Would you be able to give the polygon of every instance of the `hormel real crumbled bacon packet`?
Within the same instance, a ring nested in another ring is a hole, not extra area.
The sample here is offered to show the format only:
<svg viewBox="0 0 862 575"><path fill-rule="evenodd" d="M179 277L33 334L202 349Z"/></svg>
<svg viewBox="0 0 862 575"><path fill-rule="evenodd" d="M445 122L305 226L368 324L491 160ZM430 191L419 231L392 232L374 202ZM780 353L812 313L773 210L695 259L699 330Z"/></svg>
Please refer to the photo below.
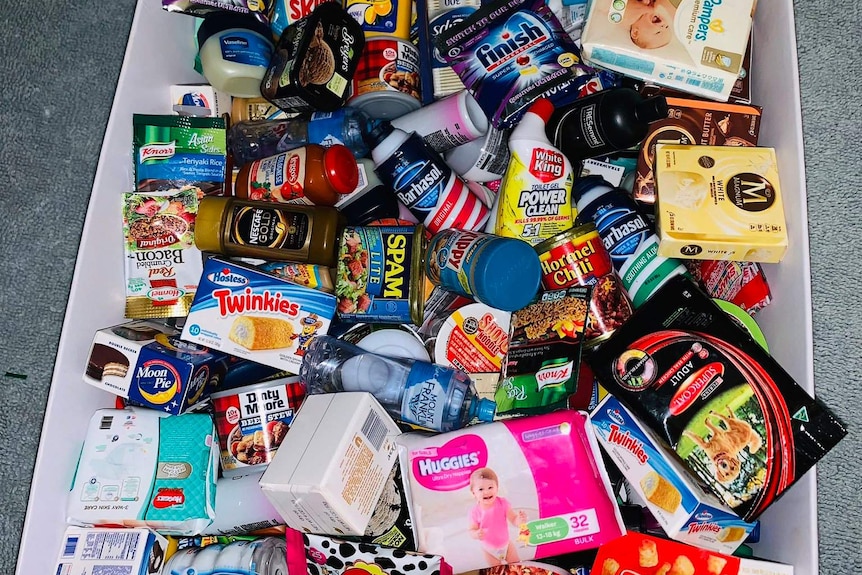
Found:
<svg viewBox="0 0 862 575"><path fill-rule="evenodd" d="M194 225L198 204L197 192L193 189L161 192L123 194L123 219L125 244L126 298L125 317L132 319L183 317L187 315L192 304L202 270L202 257L194 242Z"/></svg>

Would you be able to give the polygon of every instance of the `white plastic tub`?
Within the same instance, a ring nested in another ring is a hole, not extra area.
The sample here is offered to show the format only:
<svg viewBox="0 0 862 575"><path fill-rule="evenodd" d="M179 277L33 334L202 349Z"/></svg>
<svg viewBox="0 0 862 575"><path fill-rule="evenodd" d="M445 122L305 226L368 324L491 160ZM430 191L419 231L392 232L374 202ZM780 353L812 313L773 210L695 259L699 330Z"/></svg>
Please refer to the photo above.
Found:
<svg viewBox="0 0 862 575"><path fill-rule="evenodd" d="M22 575L53 574L53 565L64 528L65 502L89 418L95 409L114 405L114 397L81 381L94 331L123 321L124 295L122 240L120 215L121 193L132 189L132 113L164 113L168 107L168 87L172 84L204 81L192 69L194 53L193 32L194 18L162 11L158 1L139 1L101 153L59 345L16 571ZM792 0L774 0L760 5L755 24L755 46L753 68L753 102L765 107L760 144L777 148L791 244L784 262L765 268L776 300L758 316L776 358L809 392L813 392L812 325L807 216L799 90L793 7ZM762 557L793 564L798 575L818 574L817 519L815 473L813 469L763 516L763 538L755 550Z"/></svg>

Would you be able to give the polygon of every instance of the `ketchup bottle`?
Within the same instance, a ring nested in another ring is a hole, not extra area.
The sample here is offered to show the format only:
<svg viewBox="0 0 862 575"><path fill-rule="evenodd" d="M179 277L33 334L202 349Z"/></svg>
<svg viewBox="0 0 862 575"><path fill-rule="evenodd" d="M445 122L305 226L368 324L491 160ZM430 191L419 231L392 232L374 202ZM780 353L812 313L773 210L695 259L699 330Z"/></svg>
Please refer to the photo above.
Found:
<svg viewBox="0 0 862 575"><path fill-rule="evenodd" d="M354 191L358 184L358 169L355 157L348 147L338 144L327 147L315 144L303 146L243 165L237 176L234 193L236 197L243 199L324 206L334 206L343 194L348 194Z"/></svg>

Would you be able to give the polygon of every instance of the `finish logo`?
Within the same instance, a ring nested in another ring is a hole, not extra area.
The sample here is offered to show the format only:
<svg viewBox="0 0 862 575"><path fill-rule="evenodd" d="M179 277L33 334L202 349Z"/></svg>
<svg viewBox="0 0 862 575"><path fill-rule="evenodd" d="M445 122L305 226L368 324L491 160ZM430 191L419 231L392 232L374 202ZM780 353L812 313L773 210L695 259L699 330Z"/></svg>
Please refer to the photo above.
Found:
<svg viewBox="0 0 862 575"><path fill-rule="evenodd" d="M529 14L523 13L516 13L509 20L496 41L487 42L479 45L476 50L476 57L481 64L489 73L514 61L518 61L520 56L525 56L529 51L551 38L544 22Z"/></svg>

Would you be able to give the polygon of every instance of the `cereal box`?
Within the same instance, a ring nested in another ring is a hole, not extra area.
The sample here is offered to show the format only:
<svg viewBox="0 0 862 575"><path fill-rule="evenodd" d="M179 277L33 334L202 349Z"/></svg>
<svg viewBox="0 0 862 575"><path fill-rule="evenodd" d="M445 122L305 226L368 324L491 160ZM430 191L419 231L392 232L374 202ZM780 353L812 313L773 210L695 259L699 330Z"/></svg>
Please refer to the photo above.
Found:
<svg viewBox="0 0 862 575"><path fill-rule="evenodd" d="M669 537L704 548L731 554L743 542L754 526L745 522L725 508L716 498L703 492L690 478L678 462L668 455L650 432L613 396L607 396L591 414L590 420L600 444L628 481L633 489L646 503L648 508Z"/></svg>
<svg viewBox="0 0 862 575"><path fill-rule="evenodd" d="M205 264L197 293L183 331L182 339L212 347L230 354L297 374L306 350L314 335L326 334L335 311L336 301L333 295L299 285L282 278L224 259L210 258Z"/></svg>

